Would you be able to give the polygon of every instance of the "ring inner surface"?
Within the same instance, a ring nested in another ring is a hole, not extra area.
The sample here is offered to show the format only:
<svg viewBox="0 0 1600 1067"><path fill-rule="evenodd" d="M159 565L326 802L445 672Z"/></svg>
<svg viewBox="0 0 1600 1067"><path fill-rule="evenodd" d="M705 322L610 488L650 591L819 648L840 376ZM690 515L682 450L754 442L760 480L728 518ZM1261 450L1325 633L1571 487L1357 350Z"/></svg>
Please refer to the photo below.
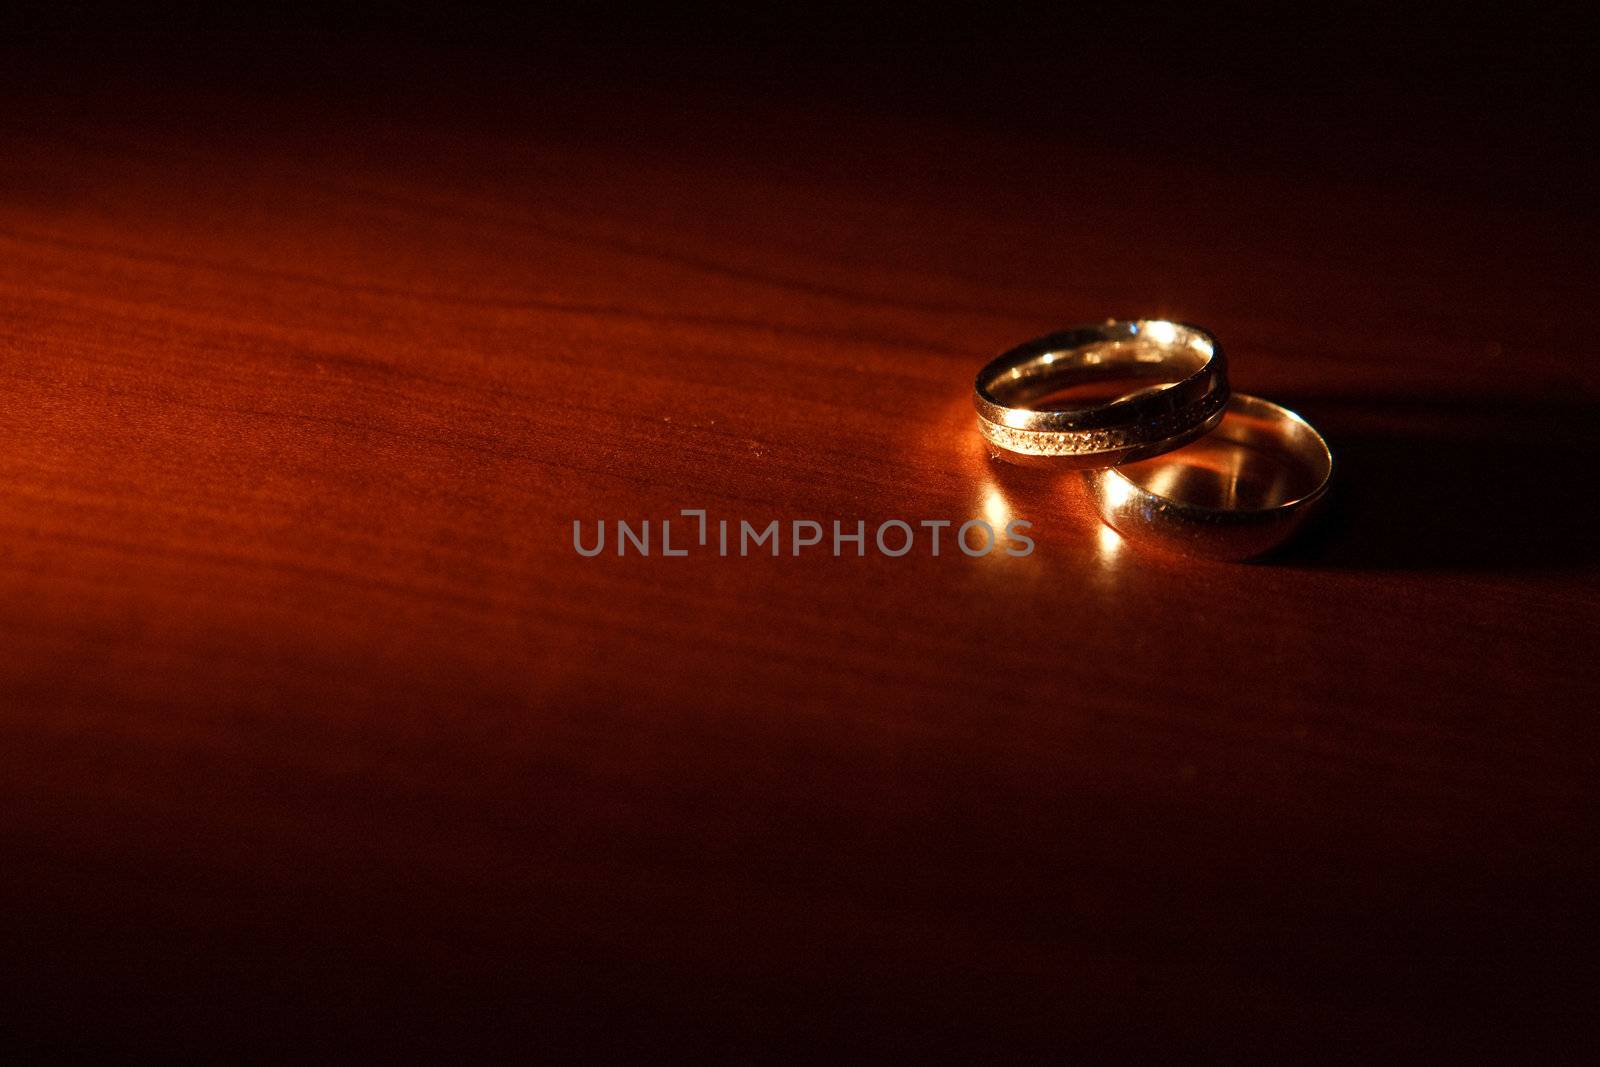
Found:
<svg viewBox="0 0 1600 1067"><path fill-rule="evenodd" d="M1041 411L1077 410L1101 405L1138 394L1162 390L1193 375L1209 361L1212 349L1209 340L1194 332L1179 328L1171 341L1158 341L1145 337L1109 339L1058 351L1044 351L1016 364L986 384L995 402L1007 407Z"/></svg>
<svg viewBox="0 0 1600 1067"><path fill-rule="evenodd" d="M1312 432L1296 420L1229 407L1220 424L1209 434L1165 455L1118 466L1117 472L1138 487L1183 506L1219 510L1266 510L1282 506L1313 493L1329 475L1325 449Z"/></svg>

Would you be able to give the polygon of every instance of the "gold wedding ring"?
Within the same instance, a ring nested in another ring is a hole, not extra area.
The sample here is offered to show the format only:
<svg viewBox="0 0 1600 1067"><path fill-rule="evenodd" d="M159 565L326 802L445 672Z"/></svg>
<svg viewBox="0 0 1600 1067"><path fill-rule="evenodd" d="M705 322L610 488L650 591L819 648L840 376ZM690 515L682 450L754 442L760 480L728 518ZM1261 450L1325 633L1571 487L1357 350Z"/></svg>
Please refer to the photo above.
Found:
<svg viewBox="0 0 1600 1067"><path fill-rule="evenodd" d="M1296 413L1265 400L1235 392L1215 429L1183 448L1155 458L1128 462L1110 468L1084 471L1084 477L1102 519L1132 542L1215 559L1242 560L1263 554L1289 538L1326 494L1333 467L1332 453L1322 436Z"/></svg>
<svg viewBox="0 0 1600 1067"><path fill-rule="evenodd" d="M1229 393L1223 349L1209 333L1195 326L1163 320L1115 320L1049 334L1013 348L986 365L977 375L974 400L980 430L998 457L1014 462L1063 468L1103 468L1154 456L1177 448L1208 432L1222 419Z"/></svg>

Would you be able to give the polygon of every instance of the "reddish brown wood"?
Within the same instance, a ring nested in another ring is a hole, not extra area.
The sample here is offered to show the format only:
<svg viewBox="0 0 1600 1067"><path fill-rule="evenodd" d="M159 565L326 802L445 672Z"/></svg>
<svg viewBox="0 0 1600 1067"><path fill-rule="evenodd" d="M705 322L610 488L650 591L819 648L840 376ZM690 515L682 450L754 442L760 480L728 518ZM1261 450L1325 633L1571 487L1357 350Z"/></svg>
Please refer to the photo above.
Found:
<svg viewBox="0 0 1600 1067"><path fill-rule="evenodd" d="M748 116L667 104L515 129L286 111L238 128L49 114L11 126L0 154L0 881L8 1025L22 1042L199 1050L275 1047L314 1026L329 1042L748 1053L827 1046L880 1052L974 1048L1559 1049L1590 1025L1576 948L1592 917L1597 602L1589 496L1597 375L1591 337L1561 319L1593 298L1584 237L1561 212L1384 180L1342 181L1254 161L826 113ZM1238 566L1139 555L1100 531L1066 479L991 467L970 424L970 376L991 353L1050 327L1126 313L1204 322L1229 344L1236 387L1294 405L1327 432L1339 459L1337 506L1320 531L1276 563ZM577 558L571 520L663 518L695 506L737 520L1026 517L1039 546L1032 558Z"/></svg>

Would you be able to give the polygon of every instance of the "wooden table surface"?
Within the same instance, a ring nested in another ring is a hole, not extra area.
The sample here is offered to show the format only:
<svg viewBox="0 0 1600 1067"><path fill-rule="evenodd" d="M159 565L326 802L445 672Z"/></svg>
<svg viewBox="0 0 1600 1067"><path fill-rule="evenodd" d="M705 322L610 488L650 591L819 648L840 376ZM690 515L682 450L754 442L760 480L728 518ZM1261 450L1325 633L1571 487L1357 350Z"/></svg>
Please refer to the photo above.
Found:
<svg viewBox="0 0 1600 1067"><path fill-rule="evenodd" d="M735 100L643 99L497 125L319 109L164 122L161 103L99 113L18 107L0 135L0 725L0 1031L25 1047L241 1056L316 1038L316 1047L772 1057L828 1049L869 1053L1424 1050L1552 1055L1593 1031L1594 792L1600 603L1591 505L1599 380L1592 332L1561 320L1594 299L1592 236L1561 204L1278 160L823 109L755 113ZM1048 329L1114 315L1164 315L1206 324L1228 344L1235 387L1295 406L1328 435L1339 461L1334 505L1320 526L1277 561L1235 566L1145 554L1097 525L1070 477L993 466L970 423L972 373L995 352ZM571 523L673 518L685 507L737 521L1031 520L1033 555L579 557Z"/></svg>

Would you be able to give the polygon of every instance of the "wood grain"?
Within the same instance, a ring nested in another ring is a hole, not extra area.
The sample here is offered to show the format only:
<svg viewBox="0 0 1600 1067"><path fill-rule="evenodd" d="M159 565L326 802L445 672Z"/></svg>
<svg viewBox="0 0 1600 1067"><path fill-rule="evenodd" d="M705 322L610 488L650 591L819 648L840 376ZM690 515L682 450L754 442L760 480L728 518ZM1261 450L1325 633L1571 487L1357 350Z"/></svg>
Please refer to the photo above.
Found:
<svg viewBox="0 0 1600 1067"><path fill-rule="evenodd" d="M1596 433L1594 340L1560 319L1592 298L1591 245L1561 210L1374 177L1325 176L1263 162L824 111L777 113L632 100L511 128L289 110L240 123L25 114L5 129L0 174L0 898L7 943L1 1026L25 1046L210 1054L291 1047L314 1031L324 1047L758 1056L828 1049L883 1054L997 1049L1319 1053L1345 1048L1556 1053L1593 1027L1579 944L1593 917L1597 585L1588 501ZM1203 322L1228 343L1237 388L1294 405L1328 434L1340 462L1334 512L1284 559L1241 567L1140 554L1098 528L1069 479L992 467L970 423L970 376L988 355L1045 329L1126 313ZM577 557L571 521L663 519L695 506L737 521L1024 518L1035 523L1032 557Z"/></svg>

